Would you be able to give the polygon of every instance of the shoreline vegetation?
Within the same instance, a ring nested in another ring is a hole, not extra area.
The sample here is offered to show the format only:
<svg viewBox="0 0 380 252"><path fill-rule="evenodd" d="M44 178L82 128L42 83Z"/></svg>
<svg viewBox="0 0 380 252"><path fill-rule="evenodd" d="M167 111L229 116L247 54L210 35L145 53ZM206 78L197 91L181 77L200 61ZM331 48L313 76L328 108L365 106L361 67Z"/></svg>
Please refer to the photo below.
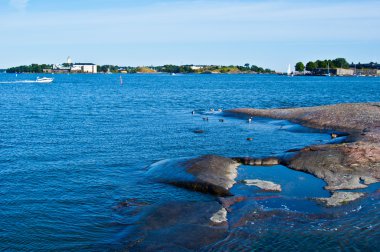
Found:
<svg viewBox="0 0 380 252"><path fill-rule="evenodd" d="M94 71L87 72L80 68L74 70L75 64L69 63L64 63L60 65L46 64L35 64L13 67L6 69L6 73L86 73L113 74L117 73L124 74L160 74L164 73L171 74L272 74L298 76L380 76L380 64L372 62L364 64L358 63L353 63L349 64L345 58L337 58L333 60L323 60L309 61L306 65L302 62L296 62L294 69L287 73L279 72L247 63L243 65L231 65L227 66L219 65L171 65L171 64L160 66L139 66L135 67L129 66L107 65L98 65L90 63L85 63L95 67Z"/></svg>
<svg viewBox="0 0 380 252"><path fill-rule="evenodd" d="M225 66L221 65L174 65L152 66L140 66L136 67L128 66L106 65L97 65L97 73L104 74L116 73L129 74L143 73L146 74L158 74L162 73L177 74L275 74L276 72L270 69L259 67L255 65L251 65L247 63L244 66L234 65ZM6 69L6 73L72 73L72 71L61 71L62 69L54 65L42 64L43 65L36 64L27 65L14 67ZM61 65L66 68L70 66L65 63ZM74 73L81 73L80 71Z"/></svg>

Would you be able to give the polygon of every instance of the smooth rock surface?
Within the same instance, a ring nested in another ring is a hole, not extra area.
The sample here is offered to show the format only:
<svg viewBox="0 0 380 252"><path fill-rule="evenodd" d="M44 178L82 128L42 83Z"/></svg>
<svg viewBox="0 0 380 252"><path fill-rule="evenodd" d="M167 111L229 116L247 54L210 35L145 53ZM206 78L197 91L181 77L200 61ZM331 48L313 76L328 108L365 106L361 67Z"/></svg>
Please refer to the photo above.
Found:
<svg viewBox="0 0 380 252"><path fill-rule="evenodd" d="M334 207L349 203L349 202L354 201L364 196L364 193L350 192L334 192L331 197L327 198L316 198L317 201L322 203L329 207Z"/></svg>
<svg viewBox="0 0 380 252"><path fill-rule="evenodd" d="M140 237L137 241L131 242L127 248L128 251L185 251L189 250L192 251L196 249L213 243L222 239L227 235L228 227L227 222L222 220L226 218L227 212L220 205L217 201L205 202L188 202L176 201L162 204L151 209L140 221L139 225L134 232L136 237Z"/></svg>
<svg viewBox="0 0 380 252"><path fill-rule="evenodd" d="M317 145L304 148L298 151L296 155L285 158L280 162L293 169L310 173L320 178L324 179L327 183L326 189L331 190L364 188L368 184L380 181L380 103L356 103L352 104L343 104L313 107L282 109L255 109L245 108L230 110L229 112L254 116L269 117L279 119L285 119L312 128L343 131L349 133L345 143L341 144ZM363 179L365 183L360 183Z"/></svg>
<svg viewBox="0 0 380 252"><path fill-rule="evenodd" d="M210 219L213 223L218 224L225 222L227 222L227 211L223 206L218 212L214 213L212 217Z"/></svg>
<svg viewBox="0 0 380 252"><path fill-rule="evenodd" d="M235 179L237 176L237 168L240 164L231 159L219 156L211 155L207 155L184 161L176 161L164 162L162 161L152 165L147 174L157 181L170 184L188 189L205 193L209 193L220 196L227 196L231 195L229 190L235 183Z"/></svg>
<svg viewBox="0 0 380 252"><path fill-rule="evenodd" d="M254 186L258 187L263 190L266 191L275 191L280 192L282 191L281 186L282 185L276 184L270 181L266 181L257 179L249 179L247 180L243 180L243 182L249 186Z"/></svg>

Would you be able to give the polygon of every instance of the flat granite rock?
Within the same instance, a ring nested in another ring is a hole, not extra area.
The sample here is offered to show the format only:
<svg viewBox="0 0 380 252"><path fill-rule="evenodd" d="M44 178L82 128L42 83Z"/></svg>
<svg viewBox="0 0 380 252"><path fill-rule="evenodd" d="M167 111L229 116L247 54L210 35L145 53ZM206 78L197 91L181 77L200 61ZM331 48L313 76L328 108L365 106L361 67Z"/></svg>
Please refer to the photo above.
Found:
<svg viewBox="0 0 380 252"><path fill-rule="evenodd" d="M344 104L330 105L325 106L307 107L280 109L264 109L244 108L240 108L226 111L234 113L245 114L252 116L268 117L278 119L286 119L303 125L308 127L322 129L331 129L348 132L355 131L361 131L366 128L374 128L380 125L380 103L348 103Z"/></svg>
<svg viewBox="0 0 380 252"><path fill-rule="evenodd" d="M365 195L364 193L352 192L334 192L331 197L327 198L316 198L317 201L322 203L326 205L328 207L335 207L343 205L356 200L364 196Z"/></svg>
<svg viewBox="0 0 380 252"><path fill-rule="evenodd" d="M355 142L344 144L322 145L314 146L302 149L299 153L289 160L287 162L287 166L293 169L310 173L326 181L328 185L324 188L332 191L345 189L347 190L365 188L369 184L378 182L380 179L380 147L375 144L366 142Z"/></svg>
<svg viewBox="0 0 380 252"><path fill-rule="evenodd" d="M296 155L284 156L280 163L293 169L310 173L324 180L328 184L325 189L333 191L344 189L358 189L366 187L368 184L375 183L380 181L380 103L352 103L350 104L342 104L323 106L285 109L258 109L244 108L229 110L230 113L246 114L248 116L257 116L288 120L309 127L320 129L344 131L348 135L343 144L337 144L319 145L306 147L294 153Z"/></svg>
<svg viewBox="0 0 380 252"><path fill-rule="evenodd" d="M213 194L220 196L229 196L232 194L228 191L235 183L235 179L237 176L237 168L239 164L231 159L219 156L211 155L207 155L188 160L162 161L152 165L147 173L157 181L200 192Z"/></svg>
<svg viewBox="0 0 380 252"><path fill-rule="evenodd" d="M212 215L210 219L212 222L212 223L216 224L220 224L226 222L227 222L227 211L223 206L221 209Z"/></svg>
<svg viewBox="0 0 380 252"><path fill-rule="evenodd" d="M250 179L246 180L243 180L243 183L247 184L249 186L254 186L258 187L263 190L266 191L274 191L281 192L282 190L281 185L277 184L274 183L270 181L266 181L257 179Z"/></svg>

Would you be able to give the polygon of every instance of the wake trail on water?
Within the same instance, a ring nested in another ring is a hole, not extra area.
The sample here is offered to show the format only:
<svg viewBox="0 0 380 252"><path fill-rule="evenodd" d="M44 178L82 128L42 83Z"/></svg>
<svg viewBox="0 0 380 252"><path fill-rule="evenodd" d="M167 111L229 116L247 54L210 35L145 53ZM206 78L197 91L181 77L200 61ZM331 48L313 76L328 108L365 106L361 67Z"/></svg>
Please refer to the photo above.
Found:
<svg viewBox="0 0 380 252"><path fill-rule="evenodd" d="M22 80L18 81L1 81L0 84L14 84L29 83L37 83L37 81L35 80Z"/></svg>

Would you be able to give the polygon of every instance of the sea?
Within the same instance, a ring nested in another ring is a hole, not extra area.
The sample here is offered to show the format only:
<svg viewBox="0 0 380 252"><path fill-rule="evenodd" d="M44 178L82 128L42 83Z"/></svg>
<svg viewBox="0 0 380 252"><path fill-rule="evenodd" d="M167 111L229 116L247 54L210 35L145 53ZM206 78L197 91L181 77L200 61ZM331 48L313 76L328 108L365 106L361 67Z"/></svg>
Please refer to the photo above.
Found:
<svg viewBox="0 0 380 252"><path fill-rule="evenodd" d="M352 203L333 208L324 207L314 199L320 197L329 197L330 192L324 190L325 182L309 174L291 170L283 166L265 167L240 166L236 185L231 190L235 196L243 196L247 199L232 205L227 214L228 223L210 227L208 211L220 205L217 197L157 182L150 178L148 172L152 165L176 173L175 163L209 154L227 157L258 157L280 155L291 149L297 149L310 145L331 142L328 132L306 128L286 121L266 118L253 118L252 124L247 122L247 117L224 113L228 109L244 107L265 108L283 108L359 102L380 102L380 77L317 77L235 74L200 75L136 74L69 74L42 75L32 74L0 74L0 251L263 251L380 251L380 187L378 182L360 191L365 192L365 197ZM260 179L272 181L282 186L282 192L266 192L240 182L245 179ZM35 83L37 76L54 77L54 82L50 84Z"/></svg>

